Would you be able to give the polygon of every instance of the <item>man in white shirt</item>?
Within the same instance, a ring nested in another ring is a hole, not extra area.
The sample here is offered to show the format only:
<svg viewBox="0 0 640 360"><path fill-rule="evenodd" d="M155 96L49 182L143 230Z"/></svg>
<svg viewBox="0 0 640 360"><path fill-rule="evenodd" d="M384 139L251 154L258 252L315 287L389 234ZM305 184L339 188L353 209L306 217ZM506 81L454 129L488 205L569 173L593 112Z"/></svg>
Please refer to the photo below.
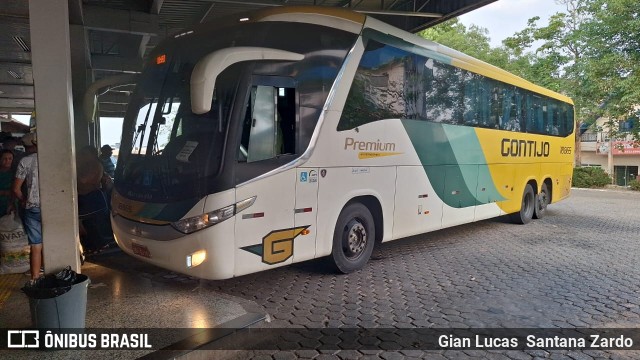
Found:
<svg viewBox="0 0 640 360"><path fill-rule="evenodd" d="M30 133L21 138L25 147L27 155L21 159L16 171L15 180L13 186L13 191L17 198L25 209L23 221L27 235L30 248L30 261L31 279L35 281L41 274L40 270L43 264L42 257L42 243L41 220L38 174L37 143L36 133ZM23 182L26 182L27 188L27 195L23 194L22 189Z"/></svg>

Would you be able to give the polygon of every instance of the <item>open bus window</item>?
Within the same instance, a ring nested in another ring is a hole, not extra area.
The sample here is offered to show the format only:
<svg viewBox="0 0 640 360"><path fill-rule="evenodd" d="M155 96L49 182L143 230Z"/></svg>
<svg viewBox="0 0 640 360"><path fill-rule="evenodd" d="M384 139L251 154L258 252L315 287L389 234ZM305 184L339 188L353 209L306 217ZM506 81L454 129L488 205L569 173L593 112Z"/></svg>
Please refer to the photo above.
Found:
<svg viewBox="0 0 640 360"><path fill-rule="evenodd" d="M271 159L286 154L296 154L296 129L295 88L257 85L252 87L246 110L238 159L241 162L253 162Z"/></svg>

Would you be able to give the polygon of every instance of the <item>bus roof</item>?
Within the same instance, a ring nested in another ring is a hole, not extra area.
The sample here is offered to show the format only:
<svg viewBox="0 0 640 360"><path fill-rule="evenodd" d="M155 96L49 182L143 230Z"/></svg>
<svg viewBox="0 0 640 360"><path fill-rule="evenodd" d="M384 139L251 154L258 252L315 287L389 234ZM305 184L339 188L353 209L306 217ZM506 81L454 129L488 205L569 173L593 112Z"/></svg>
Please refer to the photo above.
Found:
<svg viewBox="0 0 640 360"><path fill-rule="evenodd" d="M360 28L356 31L359 33L366 20L367 16L357 12L341 8L332 7L310 6L282 6L264 9L256 11L254 16L256 21L282 21L282 20L298 22L306 22L310 20L308 15L325 20L330 17L343 22L351 22ZM316 22L322 25L330 25L324 22Z"/></svg>
<svg viewBox="0 0 640 360"><path fill-rule="evenodd" d="M451 59L451 65L538 93L569 103L573 104L572 99L566 96L540 86L495 66L448 47L423 38L416 35L395 27L376 19L351 10L331 7L297 6L285 6L265 9L254 13L255 21L282 21L311 22L323 25L336 27L353 32L359 32L363 26L383 32L419 46L439 53ZM343 24L327 24L327 18L341 19ZM349 21L352 26L348 26Z"/></svg>

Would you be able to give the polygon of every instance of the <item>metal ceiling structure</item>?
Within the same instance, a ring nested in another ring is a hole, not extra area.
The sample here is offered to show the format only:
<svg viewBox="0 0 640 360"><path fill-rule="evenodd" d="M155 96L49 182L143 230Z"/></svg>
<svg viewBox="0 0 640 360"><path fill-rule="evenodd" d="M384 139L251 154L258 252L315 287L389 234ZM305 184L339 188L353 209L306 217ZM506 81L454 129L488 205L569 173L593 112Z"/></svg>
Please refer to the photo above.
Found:
<svg viewBox="0 0 640 360"><path fill-rule="evenodd" d="M233 0L68 0L70 25L82 33L71 40L72 65L74 77L74 92L84 90L89 83L107 76L125 73L135 73L141 70L144 57L162 38L176 33L194 24L213 21L247 11L268 7L294 5L310 5L347 8L369 15L411 32L416 32L490 3L496 0L253 0L249 1ZM34 108L34 85L31 58L28 0L3 0L0 4L0 114L29 114ZM100 116L123 117L131 87L118 87L99 96ZM83 78L84 86L76 87L76 74L82 74L77 78ZM74 59L83 58L80 62Z"/></svg>

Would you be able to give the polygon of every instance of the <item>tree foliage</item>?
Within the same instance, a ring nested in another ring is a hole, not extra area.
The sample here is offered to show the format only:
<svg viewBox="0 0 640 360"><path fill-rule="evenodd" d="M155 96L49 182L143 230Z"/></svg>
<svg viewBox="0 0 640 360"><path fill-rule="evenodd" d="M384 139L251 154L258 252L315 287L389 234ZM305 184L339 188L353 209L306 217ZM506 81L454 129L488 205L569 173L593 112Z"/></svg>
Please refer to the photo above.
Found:
<svg viewBox="0 0 640 360"><path fill-rule="evenodd" d="M534 17L528 20L527 27L504 40L503 44L509 51L512 59L517 60L524 56L529 60L529 69L523 64L524 77L537 84L567 95L574 99L578 112L578 121L582 120L584 116L581 110L587 101L580 92L585 78L582 68L586 43L580 34L580 28L587 17L584 2L589 0L560 0L559 2L566 6L567 11L563 13L556 13L549 18L546 26L537 25L542 20L538 17Z"/></svg>
<svg viewBox="0 0 640 360"><path fill-rule="evenodd" d="M471 56L482 60L499 67L506 67L509 61L509 55L501 48L491 48L489 41L488 30L475 25L473 25L468 28L455 17L437 26L421 31L418 35L464 53Z"/></svg>
<svg viewBox="0 0 640 360"><path fill-rule="evenodd" d="M581 35L588 40L590 45L586 48L585 57L589 60L583 62L584 71L587 78L585 90L585 95L592 99L592 103L587 105L587 109L596 115L602 115L620 119L628 117L640 103L640 36L640 3L636 0L590 0L586 6L591 17L581 26Z"/></svg>

